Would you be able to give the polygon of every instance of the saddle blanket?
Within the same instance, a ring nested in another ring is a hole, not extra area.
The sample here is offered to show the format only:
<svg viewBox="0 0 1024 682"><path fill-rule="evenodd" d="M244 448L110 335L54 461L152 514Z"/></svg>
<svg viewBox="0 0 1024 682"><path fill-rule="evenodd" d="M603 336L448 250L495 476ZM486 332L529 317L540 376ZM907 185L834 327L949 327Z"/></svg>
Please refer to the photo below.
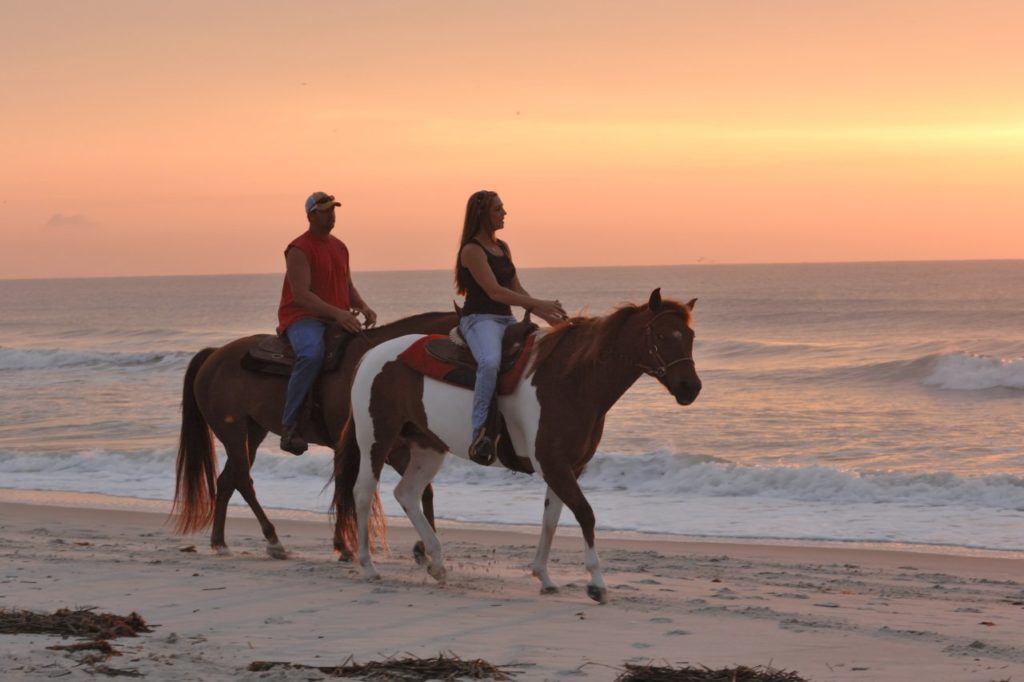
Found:
<svg viewBox="0 0 1024 682"><path fill-rule="evenodd" d="M447 339L446 335L428 335L416 341L398 356L403 363L423 375L449 384L469 389L475 388L475 368L465 366L440 359L429 352L426 345L431 341L438 339ZM535 336L531 334L525 341L521 352L510 369L500 374L497 391L499 395L507 395L515 390L527 366Z"/></svg>

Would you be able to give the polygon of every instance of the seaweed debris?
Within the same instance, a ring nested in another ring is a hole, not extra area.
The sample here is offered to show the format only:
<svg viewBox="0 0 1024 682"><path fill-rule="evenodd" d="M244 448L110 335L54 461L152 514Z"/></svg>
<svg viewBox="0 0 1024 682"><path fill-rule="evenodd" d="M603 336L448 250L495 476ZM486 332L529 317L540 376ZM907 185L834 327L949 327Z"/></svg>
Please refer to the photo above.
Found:
<svg viewBox="0 0 1024 682"><path fill-rule="evenodd" d="M731 668L713 669L703 666L671 667L667 666L640 665L627 663L624 672L616 678L614 682L810 682L794 672L773 669L769 667L757 666L753 668L742 666Z"/></svg>
<svg viewBox="0 0 1024 682"><path fill-rule="evenodd" d="M95 640L113 639L121 637L133 637L139 633L153 632L139 614L133 612L126 617L108 613L94 613L94 607L74 610L61 609L51 613L41 613L23 610L0 609L0 634L53 634L57 635L89 638Z"/></svg>
<svg viewBox="0 0 1024 682"><path fill-rule="evenodd" d="M351 655L339 666L313 666L288 662L256 661L247 666L249 671L260 672L274 668L316 670L326 675L336 677L359 677L370 682L381 681L402 681L417 682L429 680L453 680L466 679L491 680L509 680L519 672L507 669L516 665L496 666L482 659L465 660L450 652L430 658L421 658L409 655L404 658L391 657L384 660L358 664Z"/></svg>

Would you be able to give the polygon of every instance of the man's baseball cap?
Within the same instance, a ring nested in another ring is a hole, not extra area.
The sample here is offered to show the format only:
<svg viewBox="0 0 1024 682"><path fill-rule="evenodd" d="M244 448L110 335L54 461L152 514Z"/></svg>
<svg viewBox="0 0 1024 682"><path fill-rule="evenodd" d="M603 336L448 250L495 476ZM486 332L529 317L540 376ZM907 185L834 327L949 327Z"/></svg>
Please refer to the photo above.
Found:
<svg viewBox="0 0 1024 682"><path fill-rule="evenodd" d="M305 209L307 215L316 210L328 210L333 207L337 206L341 206L340 202L335 201L335 197L324 192L314 192L305 200Z"/></svg>

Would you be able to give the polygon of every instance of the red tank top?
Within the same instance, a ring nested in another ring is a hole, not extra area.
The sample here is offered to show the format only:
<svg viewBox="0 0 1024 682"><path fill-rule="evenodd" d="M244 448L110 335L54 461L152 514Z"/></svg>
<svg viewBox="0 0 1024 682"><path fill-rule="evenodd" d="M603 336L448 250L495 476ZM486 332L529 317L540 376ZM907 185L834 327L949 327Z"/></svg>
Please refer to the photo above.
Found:
<svg viewBox="0 0 1024 682"><path fill-rule="evenodd" d="M307 231L290 243L285 251L286 257L289 249L297 248L303 252L309 262L311 277L311 291L324 301L346 311L350 308L349 289L350 285L349 258L347 247L338 239L330 235L324 240ZM294 300L290 284L286 275L284 280L278 314L279 320L278 332L283 333L288 326L300 319L317 317L314 313L298 305Z"/></svg>

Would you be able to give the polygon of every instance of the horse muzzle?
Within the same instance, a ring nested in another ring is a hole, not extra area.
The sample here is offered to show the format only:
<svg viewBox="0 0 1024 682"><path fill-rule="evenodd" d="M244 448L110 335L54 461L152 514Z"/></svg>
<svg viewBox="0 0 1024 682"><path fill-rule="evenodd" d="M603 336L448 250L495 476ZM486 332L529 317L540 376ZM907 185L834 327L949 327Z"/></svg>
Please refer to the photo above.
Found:
<svg viewBox="0 0 1024 682"><path fill-rule="evenodd" d="M696 399L702 388L702 384L699 380L694 382L683 382L672 391L672 394L675 398L678 404L686 406L692 404Z"/></svg>

